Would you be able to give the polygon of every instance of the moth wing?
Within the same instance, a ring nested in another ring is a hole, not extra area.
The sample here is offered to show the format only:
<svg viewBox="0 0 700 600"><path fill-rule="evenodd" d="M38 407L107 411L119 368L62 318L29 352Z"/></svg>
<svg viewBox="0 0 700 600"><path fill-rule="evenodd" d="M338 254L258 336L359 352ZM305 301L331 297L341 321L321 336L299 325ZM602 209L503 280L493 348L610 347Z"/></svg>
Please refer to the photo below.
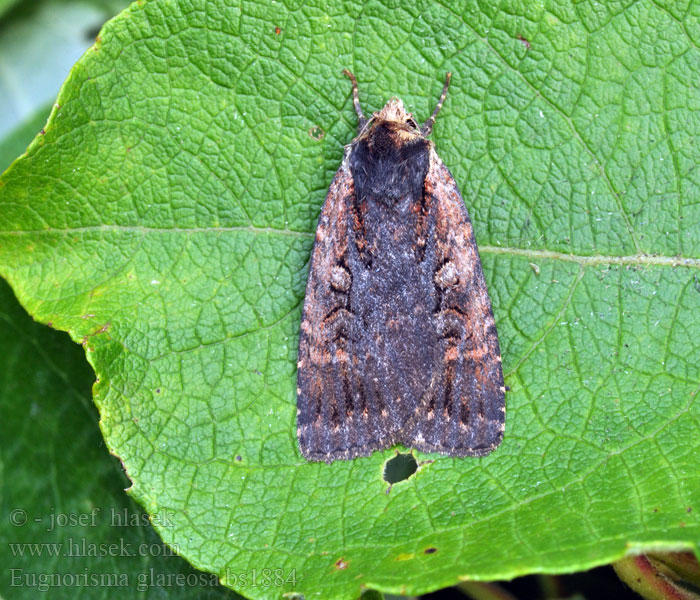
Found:
<svg viewBox="0 0 700 600"><path fill-rule="evenodd" d="M311 258L300 333L297 380L297 433L301 452L310 461L330 461L368 455L377 449L391 444L381 423L383 418L374 403L367 402L360 372L365 368L353 351L352 334L353 328L349 302L352 274L348 261L349 244L353 244L351 225L354 197L353 178L345 160L333 179L320 214Z"/></svg>
<svg viewBox="0 0 700 600"><path fill-rule="evenodd" d="M432 242L435 246L435 269L434 278L437 302L433 318L441 346L438 361L429 377L428 387L416 408L416 412L402 428L401 440L404 445L428 452L439 452L454 456L481 456L489 453L501 443L505 422L505 394L498 337L472 226L466 208L455 181L433 149L423 192L434 224Z"/></svg>

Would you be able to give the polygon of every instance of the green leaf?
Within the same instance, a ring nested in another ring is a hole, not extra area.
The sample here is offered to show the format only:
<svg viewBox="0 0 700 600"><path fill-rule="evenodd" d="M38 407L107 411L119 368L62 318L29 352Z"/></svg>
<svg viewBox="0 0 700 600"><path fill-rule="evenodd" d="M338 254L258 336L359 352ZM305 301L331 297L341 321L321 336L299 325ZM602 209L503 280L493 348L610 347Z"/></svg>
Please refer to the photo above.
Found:
<svg viewBox="0 0 700 600"><path fill-rule="evenodd" d="M16 301L5 282L0 282L0 352L4 358L0 375L0 409L4 432L0 449L0 480L3 484L0 499L0 562L4 567L0 584L0 593L7 598L36 598L40 592L49 592L51 598L75 598L79 587L85 598L162 598L164 588L168 598L239 598L219 585L215 577L198 573L160 541L142 510L122 492L128 483L116 460L108 456L97 427L97 413L90 400L90 386L94 378L81 350L64 335L32 322ZM166 511L156 516L167 528L169 516Z"/></svg>
<svg viewBox="0 0 700 600"><path fill-rule="evenodd" d="M366 588L414 595L465 579L507 578L530 572L568 572L612 561L631 551L653 548L696 548L700 533L699 365L700 359L699 154L699 2L686 7L664 2L541 4L512 2L502 11L477 3L236 2L232 0L159 0L135 4L105 27L98 42L73 68L45 130L0 180L0 269L30 313L82 342L99 379L93 391L107 445L123 461L132 482L131 492L150 514L172 509L175 525L158 532L196 567L219 574L229 586L252 598L278 598L283 594L350 600ZM506 436L498 451L478 460L416 454L422 465L411 478L388 487L381 474L393 450L330 465L307 463L298 452L295 431L295 365L300 313L315 222L327 188L357 124L342 67L355 70L366 113L398 94L420 119L429 115L448 69L454 81L433 135L438 152L456 177L473 218L500 335L508 386ZM252 582L265 568L270 577Z"/></svg>

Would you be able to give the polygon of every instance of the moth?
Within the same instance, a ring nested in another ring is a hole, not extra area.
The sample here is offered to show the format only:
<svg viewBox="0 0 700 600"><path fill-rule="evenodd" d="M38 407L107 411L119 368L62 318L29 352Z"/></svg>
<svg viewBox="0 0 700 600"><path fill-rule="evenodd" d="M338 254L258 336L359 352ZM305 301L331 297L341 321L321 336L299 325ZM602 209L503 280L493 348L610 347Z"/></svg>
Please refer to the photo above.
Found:
<svg viewBox="0 0 700 600"><path fill-rule="evenodd" d="M398 98L391 98L382 109L366 119L361 109L356 78L345 70L352 83L353 103L359 120L357 136L346 146L342 163L331 184L319 218L311 260L299 338L297 435L301 452L308 460L329 462L363 456L397 444L427 452L439 452L453 457L486 455L501 443L505 422L505 394L498 337L471 222L456 182L428 138L448 92L450 72L431 117L420 127Z"/></svg>

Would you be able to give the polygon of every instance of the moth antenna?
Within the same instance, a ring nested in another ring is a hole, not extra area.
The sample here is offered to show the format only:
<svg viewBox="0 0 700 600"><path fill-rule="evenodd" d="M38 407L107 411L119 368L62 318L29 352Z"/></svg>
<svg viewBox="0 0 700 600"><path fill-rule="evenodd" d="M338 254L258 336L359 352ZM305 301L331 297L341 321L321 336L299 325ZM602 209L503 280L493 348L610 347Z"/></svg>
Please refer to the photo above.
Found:
<svg viewBox="0 0 700 600"><path fill-rule="evenodd" d="M344 69L343 74L347 76L351 80L352 86L353 100L353 104L356 112L358 116L358 132L362 131L366 124L367 124L368 120L364 115L361 108L359 99L358 86L357 81L353 73L346 69Z"/></svg>
<svg viewBox="0 0 700 600"><path fill-rule="evenodd" d="M421 133L426 136L431 134L436 118L444 103L450 82L451 76L451 72L447 72L445 81L441 95L439 100L431 116L421 127Z"/></svg>

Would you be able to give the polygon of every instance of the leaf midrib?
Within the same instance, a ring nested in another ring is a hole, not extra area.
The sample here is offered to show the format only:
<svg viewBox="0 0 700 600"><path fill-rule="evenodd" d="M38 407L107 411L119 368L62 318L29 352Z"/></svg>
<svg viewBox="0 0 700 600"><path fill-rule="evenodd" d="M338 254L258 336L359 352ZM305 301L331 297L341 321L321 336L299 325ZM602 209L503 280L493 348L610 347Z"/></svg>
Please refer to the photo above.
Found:
<svg viewBox="0 0 700 600"><path fill-rule="evenodd" d="M700 269L700 258L656 254L608 255L596 254L584 255L545 250L505 246L479 245L479 254L506 255L517 256L533 260L555 260L587 266L605 265L682 267ZM195 234L244 232L259 235L277 235L308 239L314 239L314 233L285 229L265 228L245 226L188 228L154 228L139 226L122 226L101 225L84 227L61 229L46 228L38 230L4 231L0 235L22 236L27 235L88 233L93 232L116 232L150 234Z"/></svg>

